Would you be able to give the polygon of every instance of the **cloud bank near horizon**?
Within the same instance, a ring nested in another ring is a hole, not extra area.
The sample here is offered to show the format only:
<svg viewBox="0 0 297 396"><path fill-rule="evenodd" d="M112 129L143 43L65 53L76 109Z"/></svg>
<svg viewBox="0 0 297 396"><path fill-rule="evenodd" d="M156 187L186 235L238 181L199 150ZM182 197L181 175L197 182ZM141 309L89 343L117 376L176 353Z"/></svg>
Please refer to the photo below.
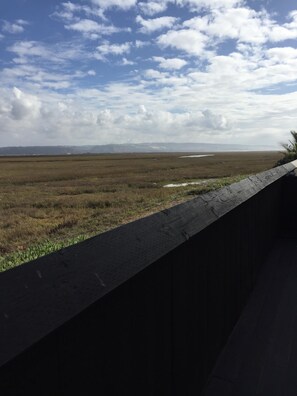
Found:
<svg viewBox="0 0 297 396"><path fill-rule="evenodd" d="M297 100L297 9L289 9L275 1L213 0L169 0L149 1L123 0L88 0L83 3L77 1L58 3L35 10L36 20L31 17L30 9L21 8L17 15L13 15L16 0L12 0L9 5L4 6L0 35L2 58L0 73L2 84L0 91L0 146L17 145L96 144L159 141L227 143L270 145L276 146L288 138L290 130L295 128ZM47 21L42 27L40 20Z"/></svg>

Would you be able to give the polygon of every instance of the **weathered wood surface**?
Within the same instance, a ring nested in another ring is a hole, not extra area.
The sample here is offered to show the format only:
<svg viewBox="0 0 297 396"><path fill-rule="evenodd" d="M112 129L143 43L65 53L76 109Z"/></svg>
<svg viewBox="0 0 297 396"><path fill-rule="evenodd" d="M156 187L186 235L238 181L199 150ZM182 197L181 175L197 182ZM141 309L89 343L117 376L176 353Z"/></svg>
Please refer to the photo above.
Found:
<svg viewBox="0 0 297 396"><path fill-rule="evenodd" d="M272 241L278 222L279 198L283 177L297 167L297 161L254 176L228 187L196 198L188 202L110 231L71 247L0 274L0 366L8 366L3 378L11 385L16 375L29 386L30 370L23 374L24 362L40 371L40 383L52 378L53 394L57 391L75 389L86 381L82 374L93 373L92 381L108 384L101 395L117 395L124 385L133 394L142 391L142 395L160 394L167 395L194 394L203 384L230 332L254 284L258 263L265 251L264 246ZM6 364L29 348L31 352L10 365ZM93 372L96 366L101 367L101 372ZM141 364L145 365L145 375L142 371ZM115 371L118 382L113 381ZM149 389L150 384L155 384L155 388ZM9 369L14 373L10 378ZM42 357L47 353L47 361ZM109 369L104 363L107 359Z"/></svg>
<svg viewBox="0 0 297 396"><path fill-rule="evenodd" d="M0 365L4 363L36 341L139 272L248 199L289 172L296 168L296 162L269 170L222 189L198 197L188 202L163 211L87 240L74 246L44 257L0 274Z"/></svg>

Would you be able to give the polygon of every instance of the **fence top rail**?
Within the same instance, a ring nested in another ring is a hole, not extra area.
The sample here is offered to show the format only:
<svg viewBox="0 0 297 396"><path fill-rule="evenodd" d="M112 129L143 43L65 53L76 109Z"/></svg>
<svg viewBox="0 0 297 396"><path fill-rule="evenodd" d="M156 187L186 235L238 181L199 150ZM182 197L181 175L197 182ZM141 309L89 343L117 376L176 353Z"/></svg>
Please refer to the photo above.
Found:
<svg viewBox="0 0 297 396"><path fill-rule="evenodd" d="M160 258L271 184L297 168L297 160L288 164L254 175L222 189L205 194L186 202L117 228L69 247L4 272L0 274L0 367L7 362L111 291Z"/></svg>

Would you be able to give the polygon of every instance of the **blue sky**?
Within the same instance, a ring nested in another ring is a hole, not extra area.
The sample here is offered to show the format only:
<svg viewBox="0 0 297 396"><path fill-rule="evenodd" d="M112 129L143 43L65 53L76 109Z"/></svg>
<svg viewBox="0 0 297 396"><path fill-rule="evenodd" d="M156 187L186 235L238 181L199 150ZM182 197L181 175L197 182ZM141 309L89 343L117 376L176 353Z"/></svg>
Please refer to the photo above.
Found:
<svg viewBox="0 0 297 396"><path fill-rule="evenodd" d="M152 1L122 0L83 0L79 1L37 0L1 0L0 8L0 146L19 145L96 144L138 142L196 142L262 144L278 146L279 142L288 140L290 129L296 129L297 99L297 5L295 0L249 0L156 0Z"/></svg>

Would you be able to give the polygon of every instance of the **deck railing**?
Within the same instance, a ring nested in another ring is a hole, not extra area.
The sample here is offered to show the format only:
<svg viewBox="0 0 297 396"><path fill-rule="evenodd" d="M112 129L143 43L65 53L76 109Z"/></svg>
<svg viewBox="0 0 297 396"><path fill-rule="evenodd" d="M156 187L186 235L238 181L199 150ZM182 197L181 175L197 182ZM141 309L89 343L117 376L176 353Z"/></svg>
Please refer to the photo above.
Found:
<svg viewBox="0 0 297 396"><path fill-rule="evenodd" d="M258 271L281 225L282 194L288 174L297 168L296 161L248 178L225 188L195 198L185 203L136 221L0 274L0 395L68 395L72 394L109 396L152 395L199 395L256 282Z"/></svg>

